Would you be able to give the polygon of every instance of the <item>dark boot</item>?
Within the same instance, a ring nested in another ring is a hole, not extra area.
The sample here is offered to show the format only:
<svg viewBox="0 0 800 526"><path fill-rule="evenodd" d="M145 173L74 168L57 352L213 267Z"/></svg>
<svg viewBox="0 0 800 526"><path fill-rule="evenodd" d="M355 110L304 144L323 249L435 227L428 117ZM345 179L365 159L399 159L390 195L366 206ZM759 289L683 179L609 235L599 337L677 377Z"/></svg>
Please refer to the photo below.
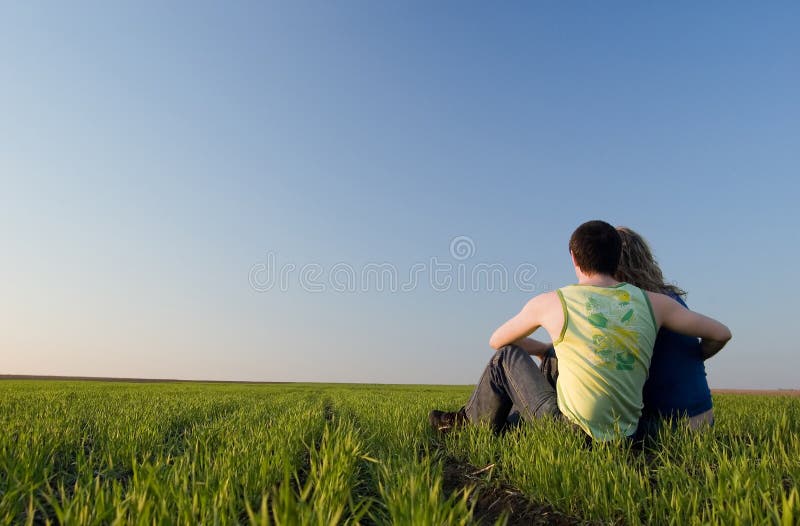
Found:
<svg viewBox="0 0 800 526"><path fill-rule="evenodd" d="M463 426L468 422L464 408L462 408L456 412L447 412L436 410L431 411L429 414L429 423L434 429L442 433L446 433L456 428Z"/></svg>

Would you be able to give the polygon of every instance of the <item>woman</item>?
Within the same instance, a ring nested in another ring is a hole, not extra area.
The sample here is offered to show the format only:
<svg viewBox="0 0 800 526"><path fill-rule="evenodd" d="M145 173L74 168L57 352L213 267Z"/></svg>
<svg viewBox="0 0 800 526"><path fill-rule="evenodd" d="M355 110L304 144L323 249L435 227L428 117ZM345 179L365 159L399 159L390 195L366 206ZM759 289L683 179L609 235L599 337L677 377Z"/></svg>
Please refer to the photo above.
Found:
<svg viewBox="0 0 800 526"><path fill-rule="evenodd" d="M663 419L673 420L679 418L688 417L690 429L696 429L713 424L712 397L708 386L699 340L664 329L660 329L655 344L648 379L643 390L644 407L640 424L640 434L651 435L657 430L659 421ZM629 228L617 227L622 240L622 255L615 278L620 281L627 282L645 290L667 294L683 305L686 292L674 285L665 282L662 272L644 238Z"/></svg>

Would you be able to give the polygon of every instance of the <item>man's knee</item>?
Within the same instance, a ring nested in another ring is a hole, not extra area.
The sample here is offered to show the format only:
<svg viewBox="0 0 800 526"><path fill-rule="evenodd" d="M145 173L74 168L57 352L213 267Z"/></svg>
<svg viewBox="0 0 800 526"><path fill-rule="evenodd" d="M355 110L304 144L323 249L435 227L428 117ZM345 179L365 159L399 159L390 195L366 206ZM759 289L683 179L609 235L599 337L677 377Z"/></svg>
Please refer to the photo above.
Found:
<svg viewBox="0 0 800 526"><path fill-rule="evenodd" d="M521 347L513 344L509 344L504 346L497 350L496 354L501 357L506 359L524 357L530 357Z"/></svg>
<svg viewBox="0 0 800 526"><path fill-rule="evenodd" d="M515 369L524 361L529 361L533 363L528 353L518 346L511 344L509 344L497 350L491 361L492 366L497 367L501 367L505 370Z"/></svg>

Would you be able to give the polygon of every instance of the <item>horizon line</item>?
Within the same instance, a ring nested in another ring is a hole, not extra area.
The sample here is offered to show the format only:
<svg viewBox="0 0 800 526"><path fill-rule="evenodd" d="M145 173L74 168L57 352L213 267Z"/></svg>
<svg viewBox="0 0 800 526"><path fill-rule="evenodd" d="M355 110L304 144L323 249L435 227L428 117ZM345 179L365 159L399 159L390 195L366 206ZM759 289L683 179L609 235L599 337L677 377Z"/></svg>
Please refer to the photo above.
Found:
<svg viewBox="0 0 800 526"><path fill-rule="evenodd" d="M365 382L329 381L305 381L301 380L287 381L255 380L221 380L199 379L154 378L118 377L84 376L52 375L0 374L0 380L31 380L54 381L71 381L137 383L202 383L225 384L274 385L309 384L374 385L398 385L411 386L415 385L426 386L432 385L451 386L470 386L475 384L438 384L404 383ZM794 388L780 387L771 389L759 388L740 388L720 387L711 389L712 393L729 394L734 394L738 393L749 394L761 393L766 394L793 394L800 397L800 388Z"/></svg>

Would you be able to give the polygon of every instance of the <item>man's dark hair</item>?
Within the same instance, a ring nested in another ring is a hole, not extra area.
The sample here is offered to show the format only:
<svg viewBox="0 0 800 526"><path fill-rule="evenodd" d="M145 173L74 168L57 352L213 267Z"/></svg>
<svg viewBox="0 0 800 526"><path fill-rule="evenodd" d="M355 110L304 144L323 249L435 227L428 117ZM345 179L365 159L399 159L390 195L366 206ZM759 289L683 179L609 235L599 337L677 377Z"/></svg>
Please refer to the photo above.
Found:
<svg viewBox="0 0 800 526"><path fill-rule="evenodd" d="M574 231L570 239L569 248L577 264L585 274L599 274L614 275L617 270L621 255L622 247L621 237L615 227L601 220L593 220L582 224Z"/></svg>

